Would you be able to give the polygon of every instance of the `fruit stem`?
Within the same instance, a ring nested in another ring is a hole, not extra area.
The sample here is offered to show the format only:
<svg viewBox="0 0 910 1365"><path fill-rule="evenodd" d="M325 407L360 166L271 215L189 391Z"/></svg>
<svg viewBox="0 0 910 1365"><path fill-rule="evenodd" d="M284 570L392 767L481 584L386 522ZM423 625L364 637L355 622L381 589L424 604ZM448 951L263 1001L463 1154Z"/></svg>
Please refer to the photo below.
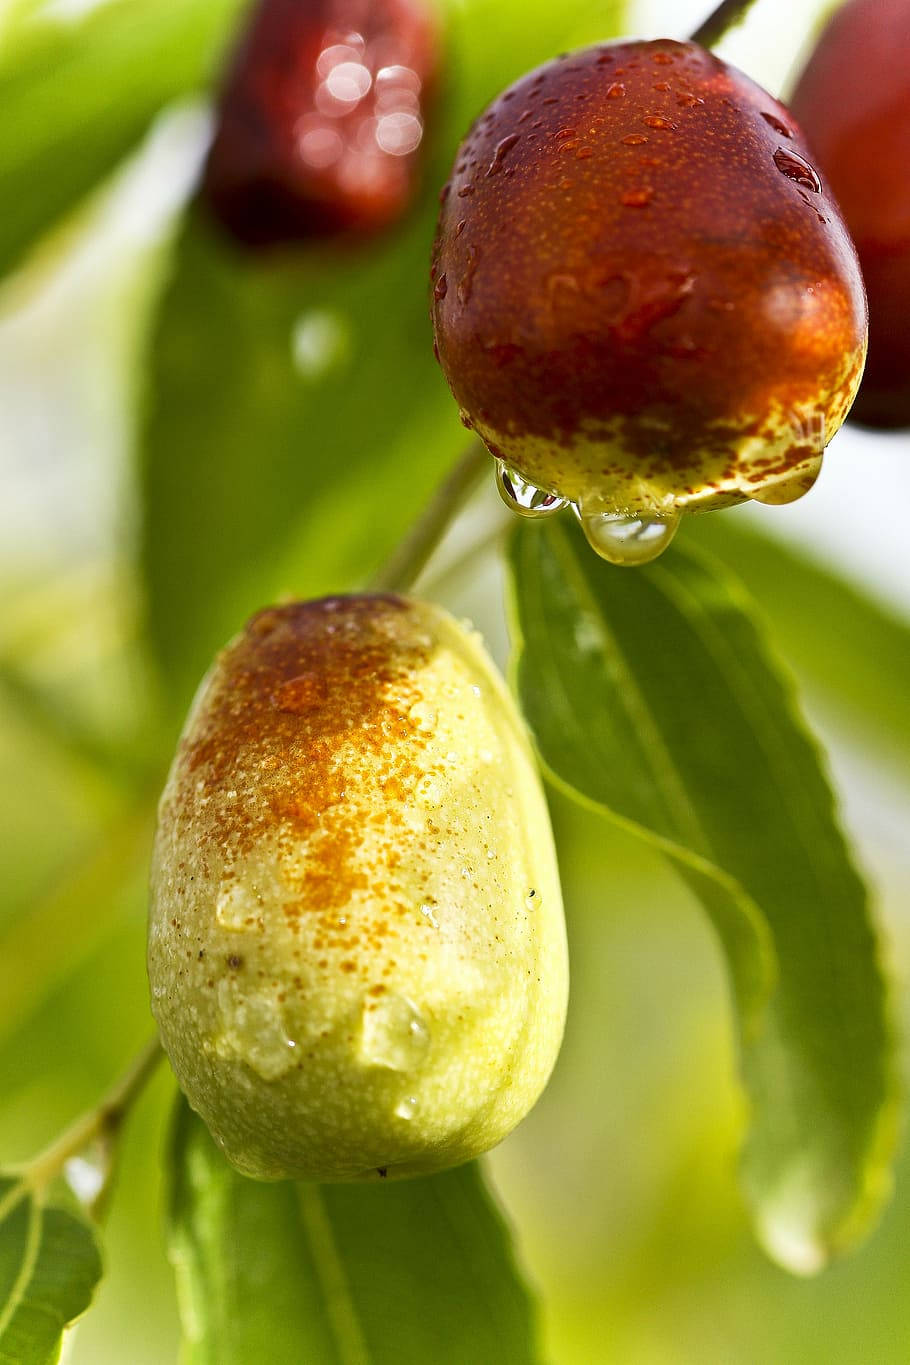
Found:
<svg viewBox="0 0 910 1365"><path fill-rule="evenodd" d="M78 1118L43 1150L30 1160L22 1171L23 1179L32 1190L39 1193L60 1174L68 1160L82 1151L95 1139L113 1139L134 1103L152 1075L163 1055L157 1035L141 1051L124 1074L102 1098L96 1106Z"/></svg>
<svg viewBox="0 0 910 1365"><path fill-rule="evenodd" d="M368 590L372 592L405 592L412 587L448 529L489 466L489 455L482 443L477 439L470 446L436 490L414 524L386 562L369 581Z"/></svg>
<svg viewBox="0 0 910 1365"><path fill-rule="evenodd" d="M741 22L754 0L723 0L701 25L692 33L690 41L710 49L719 42L729 30Z"/></svg>

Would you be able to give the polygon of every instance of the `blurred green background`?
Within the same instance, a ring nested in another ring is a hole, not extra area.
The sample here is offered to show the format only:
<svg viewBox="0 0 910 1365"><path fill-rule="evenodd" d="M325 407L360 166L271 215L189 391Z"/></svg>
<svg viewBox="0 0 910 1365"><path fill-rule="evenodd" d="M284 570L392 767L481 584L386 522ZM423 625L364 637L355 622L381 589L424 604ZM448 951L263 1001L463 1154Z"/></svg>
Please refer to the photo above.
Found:
<svg viewBox="0 0 910 1365"><path fill-rule="evenodd" d="M11 212L0 245L9 272L0 284L0 829L0 1152L5 1162L27 1156L98 1095L150 1032L144 961L145 872L155 799L189 693L212 652L252 609L280 592L307 594L357 584L395 542L463 441L456 414L431 359L424 284L435 192L468 119L510 78L565 47L620 32L685 34L708 7L649 3L622 15L616 3L460 0L448 7L451 71L420 210L399 235L363 258L250 267L213 239L194 215L181 220L208 132L203 97L237 7L222 0L165 7L160 0L112 0L102 5L14 0L0 8L0 181ZM540 1300L546 1356L558 1365L684 1365L688 1362L896 1365L910 1358L910 1190L899 1166L895 1198L866 1247L813 1282L793 1279L769 1263L752 1242L734 1174L745 1114L735 1078L727 989L712 932L675 876L646 847L552 796L566 901L574 984L566 1043L551 1085L531 1117L488 1161ZM910 499L910 440L846 432L831 447L824 477L805 505L721 514L685 530L743 573L829 750L849 829L874 887L906 1018L910 880L910 557L903 508ZM163 1248L159 1166L173 1082L160 1074L130 1123L106 1238L108 1276L69 1347L74 1365L158 1365L176 1358L178 1331L172 1279ZM499 563L485 530L498 522L496 495L488 488L462 517L425 582L427 592L476 622L503 663L507 654ZM751 74L779 89L823 7L758 0L753 17L724 50Z"/></svg>

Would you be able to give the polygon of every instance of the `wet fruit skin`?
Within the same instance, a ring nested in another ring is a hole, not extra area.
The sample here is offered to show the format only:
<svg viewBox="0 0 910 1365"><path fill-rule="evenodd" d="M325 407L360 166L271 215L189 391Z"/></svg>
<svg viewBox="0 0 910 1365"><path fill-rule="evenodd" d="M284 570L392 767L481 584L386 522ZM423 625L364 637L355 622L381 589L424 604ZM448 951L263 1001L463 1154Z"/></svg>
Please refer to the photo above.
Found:
<svg viewBox="0 0 910 1365"><path fill-rule="evenodd" d="M425 113L435 81L439 37L434 13L423 0L259 0L219 96L214 139L203 174L202 199L233 239L253 249L346 235L367 235L393 224L408 207L415 190Z"/></svg>
<svg viewBox="0 0 910 1365"><path fill-rule="evenodd" d="M438 607L392 596L358 596L293 604L260 612L218 658L195 700L161 803L153 864L148 961L154 1014L178 1080L230 1160L246 1174L266 1179L361 1180L420 1175L465 1161L496 1144L524 1117L548 1079L560 1044L567 997L566 945L558 877L546 806L522 721L478 638Z"/></svg>
<svg viewBox="0 0 910 1365"><path fill-rule="evenodd" d="M706 508L749 497L786 502L804 492L818 472L820 451L845 418L861 374L866 336L865 299L855 253L832 198L812 168L804 141L787 109L742 74L694 44L660 40L590 48L549 63L505 91L477 121L463 144L443 197L433 258L433 315L437 354L466 421L524 478L589 510L621 513Z"/></svg>
<svg viewBox="0 0 910 1365"><path fill-rule="evenodd" d="M823 33L794 91L791 104L831 185L857 247L868 294L870 322L869 352L866 371L850 418L872 427L895 428L910 426L910 132L910 7L905 0L854 0L838 10Z"/></svg>

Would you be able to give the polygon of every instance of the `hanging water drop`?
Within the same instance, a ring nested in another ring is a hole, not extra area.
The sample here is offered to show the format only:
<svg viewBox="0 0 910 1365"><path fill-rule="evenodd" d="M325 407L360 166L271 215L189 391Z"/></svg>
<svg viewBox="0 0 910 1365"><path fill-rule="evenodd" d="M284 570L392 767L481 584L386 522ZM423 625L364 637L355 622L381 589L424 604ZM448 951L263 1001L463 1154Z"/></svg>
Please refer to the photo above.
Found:
<svg viewBox="0 0 910 1365"><path fill-rule="evenodd" d="M524 517L533 518L544 516L557 512L566 506L566 501L526 480L512 467L502 460L497 460L497 487L501 497L507 506L513 511Z"/></svg>
<svg viewBox="0 0 910 1365"><path fill-rule="evenodd" d="M796 501L807 493L814 485L821 471L823 459L820 454L801 465L786 477L776 481L770 482L750 495L752 500L770 506L785 505Z"/></svg>
<svg viewBox="0 0 910 1365"><path fill-rule="evenodd" d="M630 515L603 512L587 513L578 507L576 513L589 544L600 557L614 564L627 566L645 564L657 558L670 545L679 523L679 513Z"/></svg>

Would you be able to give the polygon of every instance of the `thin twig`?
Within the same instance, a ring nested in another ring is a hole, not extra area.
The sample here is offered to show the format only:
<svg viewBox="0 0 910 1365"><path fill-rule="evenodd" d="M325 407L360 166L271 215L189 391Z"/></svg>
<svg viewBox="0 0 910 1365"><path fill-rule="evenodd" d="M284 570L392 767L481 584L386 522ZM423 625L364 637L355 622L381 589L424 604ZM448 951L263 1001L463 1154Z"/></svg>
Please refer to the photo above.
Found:
<svg viewBox="0 0 910 1365"><path fill-rule="evenodd" d="M490 457L480 441L474 441L440 485L408 533L389 559L374 576L367 587L374 592L396 592L409 590L431 557L435 549L489 465Z"/></svg>
<svg viewBox="0 0 910 1365"><path fill-rule="evenodd" d="M729 30L741 22L754 0L723 0L708 17L693 33L690 40L706 48L711 48L717 44Z"/></svg>
<svg viewBox="0 0 910 1365"><path fill-rule="evenodd" d="M163 1055L159 1040L156 1036L142 1049L126 1072L112 1087L96 1106L80 1117L22 1168L23 1179L32 1190L40 1191L62 1171L67 1161L81 1152L96 1138L112 1138L118 1131L132 1105L146 1085Z"/></svg>

